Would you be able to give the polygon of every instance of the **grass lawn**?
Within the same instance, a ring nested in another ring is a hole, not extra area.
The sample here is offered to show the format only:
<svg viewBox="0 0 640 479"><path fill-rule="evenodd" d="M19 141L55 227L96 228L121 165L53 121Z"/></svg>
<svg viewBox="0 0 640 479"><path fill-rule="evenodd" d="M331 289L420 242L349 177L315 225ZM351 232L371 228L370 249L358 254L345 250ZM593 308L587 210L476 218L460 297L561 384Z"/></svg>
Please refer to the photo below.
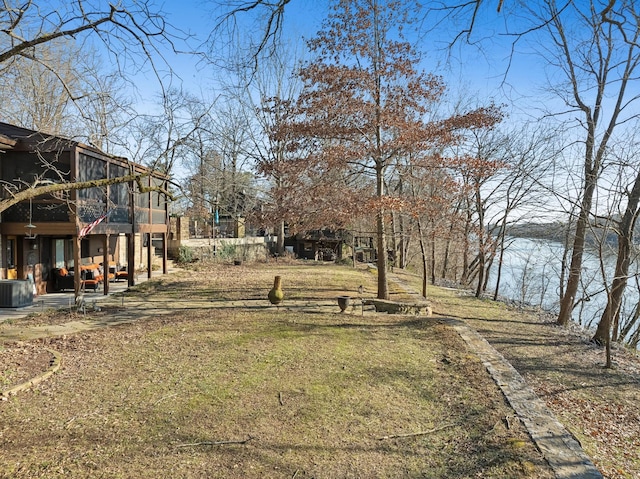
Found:
<svg viewBox="0 0 640 479"><path fill-rule="evenodd" d="M463 294L459 291L429 286L428 292L435 314L463 319L493 345L517 370L562 423L580 442L583 448L607 479L636 479L640 476L640 356L637 352L615 345L613 353L615 368L606 370L604 349L590 342L591 333L572 326L565 328L555 325L556 317L536 310L518 310L488 299L476 299L470 294ZM398 275L415 289L421 286L417 276L397 271Z"/></svg>
<svg viewBox="0 0 640 479"><path fill-rule="evenodd" d="M370 297L375 290L375 278L369 272L331 265L273 263L241 266L218 265L199 272L186 272L147 283L127 295L124 312L143 318L138 321L96 331L36 341L63 354L62 370L35 388L0 403L0 477L191 478L261 478L265 477L366 478L416 477L425 478L545 478L553 475L478 359L469 352L457 334L436 319L361 313L358 309L346 313L309 306L348 292L354 295L361 283ZM283 276L284 306L277 310L264 299L277 273ZM116 300L93 315L97 320L123 309ZM154 314L158 307L170 310L170 314Z"/></svg>

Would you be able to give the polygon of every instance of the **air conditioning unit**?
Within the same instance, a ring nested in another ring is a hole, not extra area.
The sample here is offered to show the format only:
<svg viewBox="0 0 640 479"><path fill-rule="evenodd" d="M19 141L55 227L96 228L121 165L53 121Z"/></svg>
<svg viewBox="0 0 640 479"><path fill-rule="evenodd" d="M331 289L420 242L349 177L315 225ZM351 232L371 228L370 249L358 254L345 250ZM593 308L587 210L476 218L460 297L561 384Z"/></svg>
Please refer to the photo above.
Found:
<svg viewBox="0 0 640 479"><path fill-rule="evenodd" d="M9 308L17 308L32 305L33 303L33 282L26 280L0 280L0 307Z"/></svg>

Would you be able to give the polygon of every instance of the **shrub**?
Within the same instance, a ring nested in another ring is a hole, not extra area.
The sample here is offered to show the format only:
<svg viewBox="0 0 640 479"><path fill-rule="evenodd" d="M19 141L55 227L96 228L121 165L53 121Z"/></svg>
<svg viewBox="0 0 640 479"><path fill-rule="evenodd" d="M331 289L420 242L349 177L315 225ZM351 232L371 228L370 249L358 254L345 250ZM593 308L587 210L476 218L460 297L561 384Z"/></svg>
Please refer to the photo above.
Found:
<svg viewBox="0 0 640 479"><path fill-rule="evenodd" d="M335 262L336 264L348 266L353 266L353 259L350 257L342 257L344 258L337 259Z"/></svg>
<svg viewBox="0 0 640 479"><path fill-rule="evenodd" d="M218 251L218 256L222 259L230 259L235 257L236 255L237 246L233 244L223 244L219 250Z"/></svg>
<svg viewBox="0 0 640 479"><path fill-rule="evenodd" d="M185 264L190 263L193 261L193 251L190 247L182 245L179 249L177 261L181 264Z"/></svg>

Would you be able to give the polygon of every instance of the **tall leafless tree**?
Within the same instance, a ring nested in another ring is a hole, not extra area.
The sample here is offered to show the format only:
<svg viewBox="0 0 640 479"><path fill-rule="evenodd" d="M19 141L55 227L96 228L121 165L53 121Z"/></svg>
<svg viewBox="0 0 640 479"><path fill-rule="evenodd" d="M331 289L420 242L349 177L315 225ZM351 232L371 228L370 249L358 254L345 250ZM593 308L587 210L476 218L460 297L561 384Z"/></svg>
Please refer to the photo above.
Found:
<svg viewBox="0 0 640 479"><path fill-rule="evenodd" d="M640 172L638 172L638 166L634 160L636 155L637 147L636 143L626 155L631 161L625 158L619 165L622 170L636 170L635 178L629 178L625 175L618 175L619 180L617 191L611 191L610 195L612 198L621 196L626 197L626 201L622 201L619 197L615 204L621 208L620 214L610 214L606 219L615 233L617 240L617 250L616 263L611 284L606 286L607 294L607 304L598 324L593 340L598 343L607 346L607 366L611 367L610 341L617 341L619 337L619 327L623 296L625 292L630 273L635 226L640 212Z"/></svg>
<svg viewBox="0 0 640 479"><path fill-rule="evenodd" d="M101 7L88 0L56 3L34 0L23 2L6 0L0 10L0 72L3 76L20 75L25 81L37 85L42 78L46 78L50 98L51 92L65 103L61 104L54 101L42 102L46 107L57 106L56 116L60 120L59 111L70 102L82 108L82 102L86 97L86 89L76 87L78 83L87 81L67 63L59 61L61 56L52 56L52 52L63 45L74 45L68 48L88 55L98 45L108 56L120 75L125 76L147 69L155 75L161 89L164 80L160 65L163 60L163 52L178 49L177 45L188 41L188 36L167 23L161 11L155 9L150 1L142 0L126 0ZM5 188L12 201L0 203L0 211L19 198L27 198L50 192L51 188L75 189L86 188L80 183L68 183L61 185L20 184ZM50 130L59 130L63 128L50 122L43 124L46 115L40 113L38 118L32 118L29 126ZM129 176L109 180L112 184L121 181L132 181ZM23 76L31 74L31 81Z"/></svg>
<svg viewBox="0 0 640 479"><path fill-rule="evenodd" d="M599 177L607 160L608 150L614 145L615 135L636 114L634 107L639 101L631 86L638 73L640 54L638 19L639 15L635 2L626 0L603 3L592 1L582 3L570 2L560 9L555 0L546 0L542 19L548 19L543 30L551 44L546 50L545 59L562 77L562 82L554 90L572 113L580 115L577 126L582 130L582 152L583 162L581 197L571 255L571 262L564 295L561 300L557 324L566 325L570 319L579 285L586 237Z"/></svg>

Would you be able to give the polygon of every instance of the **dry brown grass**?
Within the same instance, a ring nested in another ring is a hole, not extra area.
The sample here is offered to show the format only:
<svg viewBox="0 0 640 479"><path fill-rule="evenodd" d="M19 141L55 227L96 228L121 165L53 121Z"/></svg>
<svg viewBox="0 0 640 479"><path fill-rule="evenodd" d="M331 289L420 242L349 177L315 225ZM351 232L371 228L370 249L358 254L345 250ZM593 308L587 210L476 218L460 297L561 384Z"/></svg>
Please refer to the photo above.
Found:
<svg viewBox="0 0 640 479"><path fill-rule="evenodd" d="M640 360L637 353L619 347L614 351L615 369L604 369L604 350L588 341L591 335L576 327L562 328L555 325L555 317L534 310L520 311L499 302L476 298L461 291L433 287L428 290L436 315L461 318L478 331L516 368L566 427L581 443L586 452L606 477L613 479L632 479L640 477ZM400 273L404 280L412 283L414 288L419 285L419 278L405 273Z"/></svg>
<svg viewBox="0 0 640 479"><path fill-rule="evenodd" d="M341 314L325 307L308 307L364 286L370 296L375 288L374 277L365 271L334 266L272 265L218 266L202 274L182 274L147 283L127 296L124 309L117 301L94 316L96 321L110 315L131 313L143 319L136 322L68 336L3 346L6 352L12 348L46 346L63 353L63 368L48 381L0 404L0 477L123 477L240 477L425 477L540 478L554 477L518 421L506 421L513 413L479 361L455 333L437 320L402 316ZM289 305L277 310L264 300L276 273L282 275ZM171 314L156 314L160 305Z"/></svg>

